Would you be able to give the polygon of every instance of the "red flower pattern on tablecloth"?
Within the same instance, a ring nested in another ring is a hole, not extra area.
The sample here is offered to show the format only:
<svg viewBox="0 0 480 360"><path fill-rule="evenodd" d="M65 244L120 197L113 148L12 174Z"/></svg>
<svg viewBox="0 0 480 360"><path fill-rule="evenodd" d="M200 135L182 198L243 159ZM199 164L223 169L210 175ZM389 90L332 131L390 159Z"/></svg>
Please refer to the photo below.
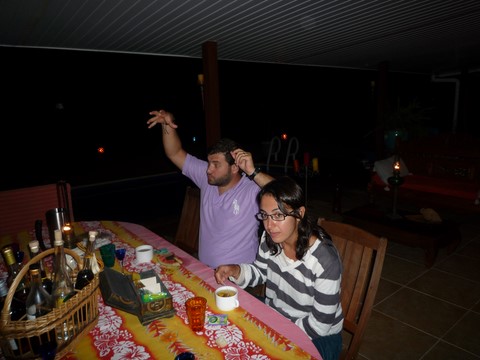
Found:
<svg viewBox="0 0 480 360"><path fill-rule="evenodd" d="M99 319L97 324L90 332L94 339L94 347L99 353L100 357L108 359L132 359L145 360L150 359L154 356L143 345L138 345L133 341L134 335L127 329L123 327L122 318L109 306L104 304L103 299L99 296ZM209 348L216 348L224 354L224 358L228 360L266 360L270 358L259 345L245 338L244 334L238 326L228 321L228 325L220 327L206 324L204 331L197 333L206 337ZM188 322L184 304L187 299L196 295L182 284L171 281L171 269L165 269L158 263L152 263L136 264L135 257L135 249L127 243L120 241L116 234L108 229L102 231L111 235L111 241L117 246L127 249L125 264L126 271L139 273L146 270L154 269L172 296L176 314L186 325ZM161 339L168 339L169 349L172 353L178 353L190 350L186 345L176 340L176 335L164 326L155 326L156 320L148 326L148 330L152 332ZM272 343L285 346L285 349L292 349L291 345L288 340L250 314L246 314L244 318L254 324L265 332ZM84 231L104 229L102 222L90 222L84 227ZM188 278L197 276L181 266L174 271L179 271ZM225 341L227 346L220 347L216 341L220 338ZM209 284L200 279L200 285L210 288ZM46 229L43 235L49 245L48 232ZM207 307L207 315L212 315L211 311ZM134 238L134 234L128 233Z"/></svg>

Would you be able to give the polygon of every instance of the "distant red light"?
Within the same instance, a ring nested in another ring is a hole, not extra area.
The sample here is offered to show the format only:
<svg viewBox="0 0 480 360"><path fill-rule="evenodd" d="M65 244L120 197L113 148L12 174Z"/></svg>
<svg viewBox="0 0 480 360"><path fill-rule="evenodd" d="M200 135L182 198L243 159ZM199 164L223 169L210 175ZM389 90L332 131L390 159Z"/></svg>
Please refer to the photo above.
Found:
<svg viewBox="0 0 480 360"><path fill-rule="evenodd" d="M99 147L97 150L97 151L99 154L103 154L105 151L103 147Z"/></svg>
<svg viewBox="0 0 480 360"><path fill-rule="evenodd" d="M281 135L281 139L285 141L285 139L286 141L288 137L286 133L284 133Z"/></svg>

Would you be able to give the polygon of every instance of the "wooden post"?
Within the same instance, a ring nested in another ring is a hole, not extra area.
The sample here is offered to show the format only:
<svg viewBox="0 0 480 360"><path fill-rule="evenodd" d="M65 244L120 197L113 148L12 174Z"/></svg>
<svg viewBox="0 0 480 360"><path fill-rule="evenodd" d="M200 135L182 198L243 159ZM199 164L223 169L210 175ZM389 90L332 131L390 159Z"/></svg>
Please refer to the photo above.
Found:
<svg viewBox="0 0 480 360"><path fill-rule="evenodd" d="M208 41L202 44L203 63L204 81L204 108L206 127L206 144L208 149L221 138L220 119L219 95L217 49L217 43L212 41Z"/></svg>
<svg viewBox="0 0 480 360"><path fill-rule="evenodd" d="M385 157L384 134L384 130L385 117L388 116L388 71L388 62L383 62L379 64L377 86L376 92L377 98L376 127L376 155L377 159L382 159Z"/></svg>

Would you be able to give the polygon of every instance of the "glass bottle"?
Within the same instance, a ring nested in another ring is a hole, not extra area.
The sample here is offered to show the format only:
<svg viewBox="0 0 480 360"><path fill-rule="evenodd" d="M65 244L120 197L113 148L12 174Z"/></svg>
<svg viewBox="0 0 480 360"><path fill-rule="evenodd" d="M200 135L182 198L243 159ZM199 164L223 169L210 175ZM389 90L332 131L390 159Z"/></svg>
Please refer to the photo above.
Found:
<svg viewBox="0 0 480 360"><path fill-rule="evenodd" d="M34 320L49 313L49 312L53 310L55 304L52 296L43 287L40 267L38 263L30 264L29 271L31 284L29 294L28 294L25 306L26 310L27 320ZM38 355L43 347L56 343L55 330L51 330L50 334L44 333L37 337L31 337L30 339L31 347L35 355Z"/></svg>
<svg viewBox="0 0 480 360"><path fill-rule="evenodd" d="M6 280L2 279L0 279L0 305L2 310L8 293L8 289L7 285ZM17 306L14 305L14 300L12 300L12 303L10 309L10 315L12 320L18 320L19 318L18 314L16 312L15 308L19 309L21 313L25 314L25 310L20 308L24 305L22 304L17 304ZM17 355L19 354L19 348L18 341L15 339L10 339L9 342L10 347L14 354Z"/></svg>
<svg viewBox="0 0 480 360"><path fill-rule="evenodd" d="M25 316L26 312L25 307L26 300L28 293L28 289L24 280L22 277L16 288L10 304L10 320L15 321L22 320ZM5 282L7 288L9 288L15 280L19 272L18 265L12 247L8 246L2 249L2 253L6 262L8 269L8 276ZM16 355L30 351L29 350L29 346L26 338L21 338L20 341L17 339L11 339L9 342L12 352ZM2 310L3 308L3 304L6 299L2 299Z"/></svg>
<svg viewBox="0 0 480 360"><path fill-rule="evenodd" d="M100 272L100 268L97 260L95 250L96 252L96 238L98 234L98 231L90 231L88 232L89 236L89 241L86 246L91 246L91 250L93 260L92 261L92 270L94 274L96 274Z"/></svg>
<svg viewBox="0 0 480 360"><path fill-rule="evenodd" d="M54 273L52 293L54 299L55 307L59 307L66 301L75 294L74 286L69 273L68 273L66 265L66 259L63 244L62 233L60 229L54 231L55 238L54 243ZM64 340L68 340L72 334L70 332L66 321L57 333L57 339Z"/></svg>
<svg viewBox="0 0 480 360"><path fill-rule="evenodd" d="M83 261L83 265L82 269L78 272L75 285L75 289L80 290L89 284L94 278L94 264L96 264L96 258L94 257L95 245L95 234L89 234L89 236ZM90 306L88 303L82 307L82 320L85 321L87 320L88 311L90 310Z"/></svg>
<svg viewBox="0 0 480 360"><path fill-rule="evenodd" d="M95 239L95 235L89 235L89 239L87 245L83 261L83 268L78 272L75 285L75 289L80 290L89 284L94 278L94 257L93 259L95 248L94 249Z"/></svg>
<svg viewBox="0 0 480 360"><path fill-rule="evenodd" d="M7 286L9 289L12 284L20 271L19 266L16 260L12 247L8 246L1 249L8 269ZM27 284L24 278L22 278L17 286L14 297L23 303L25 302L28 292ZM17 318L12 320L18 320Z"/></svg>
<svg viewBox="0 0 480 360"><path fill-rule="evenodd" d="M44 259L43 258L38 261L38 263L42 279L42 285L45 290L50 294L52 293L53 283L53 282L48 275L46 271L47 267L44 263ZM30 257L33 258L38 255L41 251L40 247L39 242L38 240L33 240L29 242Z"/></svg>
<svg viewBox="0 0 480 360"><path fill-rule="evenodd" d="M26 308L27 320L34 320L38 317L45 315L53 309L55 304L53 298L44 288L42 284L42 280L40 268L38 264L34 263L29 268L31 283L30 290L27 297L25 306Z"/></svg>

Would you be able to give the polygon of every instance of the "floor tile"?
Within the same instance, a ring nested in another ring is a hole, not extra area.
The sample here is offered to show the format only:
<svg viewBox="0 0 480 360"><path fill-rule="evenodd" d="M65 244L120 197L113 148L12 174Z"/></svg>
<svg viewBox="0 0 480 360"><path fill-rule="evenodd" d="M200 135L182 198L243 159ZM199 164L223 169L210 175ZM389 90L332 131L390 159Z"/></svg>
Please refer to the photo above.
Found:
<svg viewBox="0 0 480 360"><path fill-rule="evenodd" d="M480 283L475 282L455 275L434 269L432 269L421 276L407 286L419 291L450 302L456 305L469 309L480 300Z"/></svg>
<svg viewBox="0 0 480 360"><path fill-rule="evenodd" d="M474 281L480 282L480 260L466 256L455 254L451 256L440 263L436 267L440 270L446 271L456 275L461 276Z"/></svg>
<svg viewBox="0 0 480 360"><path fill-rule="evenodd" d="M446 333L467 311L457 306L407 288L403 288L375 306L375 310L396 319L434 336L440 337Z"/></svg>
<svg viewBox="0 0 480 360"><path fill-rule="evenodd" d="M468 257L474 258L478 260L480 260L480 241L469 241L463 248L459 249L456 253L459 255L462 255Z"/></svg>
<svg viewBox="0 0 480 360"><path fill-rule="evenodd" d="M359 354L370 360L384 360L405 359L412 360L417 359L435 344L436 338L378 312L374 310L369 320L361 347L360 346Z"/></svg>
<svg viewBox="0 0 480 360"><path fill-rule="evenodd" d="M387 249L387 253L394 256L407 260L414 262L423 266L425 261L425 251L420 248L409 247L401 244L398 244L392 241L389 241Z"/></svg>
<svg viewBox="0 0 480 360"><path fill-rule="evenodd" d="M422 357L422 360L478 360L478 357L462 349L447 343L440 341Z"/></svg>
<svg viewBox="0 0 480 360"><path fill-rule="evenodd" d="M480 328L478 325L480 321L480 314L469 312L443 337L443 340L453 344L474 354L480 357Z"/></svg>
<svg viewBox="0 0 480 360"><path fill-rule="evenodd" d="M471 310L479 314L480 314L480 302L476 304Z"/></svg>
<svg viewBox="0 0 480 360"><path fill-rule="evenodd" d="M387 254L385 257L384 264L382 271L382 278L401 284L405 284L411 281L419 276L426 271L425 265L411 262L412 261L407 261L398 257Z"/></svg>
<svg viewBox="0 0 480 360"><path fill-rule="evenodd" d="M382 278L381 277L379 284L376 295L374 304L376 304L382 301L389 296L390 296L401 288L401 285L398 284L387 280Z"/></svg>

